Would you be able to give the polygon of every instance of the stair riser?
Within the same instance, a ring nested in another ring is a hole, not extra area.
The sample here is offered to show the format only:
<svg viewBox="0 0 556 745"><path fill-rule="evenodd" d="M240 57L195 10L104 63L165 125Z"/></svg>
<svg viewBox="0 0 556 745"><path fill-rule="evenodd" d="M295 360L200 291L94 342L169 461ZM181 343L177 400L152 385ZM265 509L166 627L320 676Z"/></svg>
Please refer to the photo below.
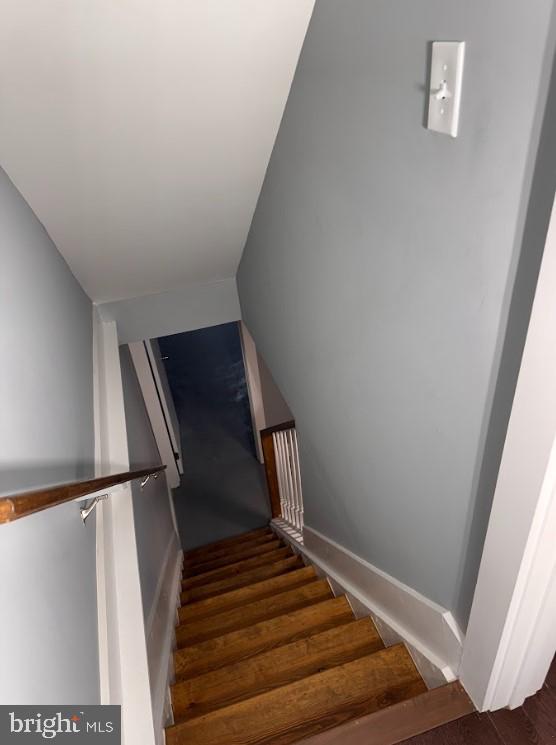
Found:
<svg viewBox="0 0 556 745"><path fill-rule="evenodd" d="M288 547L284 547L275 551L264 553L263 555L243 561L200 575L186 579L182 581L182 590L187 590L191 588L200 586L243 573L243 572L293 556L292 550Z"/></svg>
<svg viewBox="0 0 556 745"><path fill-rule="evenodd" d="M181 593L181 603L183 605L218 596L251 584L278 576L303 568L303 563L299 557L292 556L281 561L269 564L233 577L188 590Z"/></svg>
<svg viewBox="0 0 556 745"><path fill-rule="evenodd" d="M234 556L238 554L258 547L262 547L269 542L277 540L276 534L270 534L265 536L261 536L245 542L238 545L220 549L203 556L184 559L184 570L195 567L206 562L221 559L228 559L232 561Z"/></svg>
<svg viewBox="0 0 556 745"><path fill-rule="evenodd" d="M310 582L318 579L316 573L311 566L297 571L285 574L280 577L258 583L248 587L226 593L212 599L201 601L184 606L179 609L179 621L184 624L199 621L204 618L209 618L217 614L230 611L256 601L272 598L286 591L298 588Z"/></svg>
<svg viewBox="0 0 556 745"><path fill-rule="evenodd" d="M363 619L292 644L286 645L264 655L259 655L246 662L226 667L220 670L173 686L172 697L174 716L176 721L192 718L275 688L354 660L382 649L383 645L370 619Z"/></svg>
<svg viewBox="0 0 556 745"><path fill-rule="evenodd" d="M276 539L265 543L261 546L249 547L244 550L236 552L231 556L222 557L197 564L194 566L185 568L183 574L184 579L206 573L213 570L219 569L244 560L262 556L267 553L277 550L284 547L282 541Z"/></svg>
<svg viewBox="0 0 556 745"><path fill-rule="evenodd" d="M365 715L419 694L426 690L406 650L399 645L315 675L177 725L167 730L167 745L262 745L273 744L287 745L357 717Z"/></svg>
<svg viewBox="0 0 556 745"><path fill-rule="evenodd" d="M345 599L338 598L305 608L286 622L273 620L251 628L248 636L242 631L226 635L217 640L213 640L177 651L174 656L174 665L176 681L202 674L270 650L287 643L295 641L353 620L353 612Z"/></svg>
<svg viewBox="0 0 556 745"><path fill-rule="evenodd" d="M216 629L212 629L205 631L197 631L192 634L188 634L186 629L178 628L176 632L177 645L178 649L188 646L191 646L216 638L225 634L247 628L257 623L272 619L301 609L320 602L328 597L324 592L322 595L313 599L304 600L304 599L293 601L282 608L270 612L262 613L254 618L250 618L247 622L239 620L236 622L220 626Z"/></svg>
<svg viewBox="0 0 556 745"><path fill-rule="evenodd" d="M273 534L269 527L264 527L250 532L228 538L209 544L207 544L185 552L184 557L186 560L211 553L213 551L250 541L254 538L267 534Z"/></svg>

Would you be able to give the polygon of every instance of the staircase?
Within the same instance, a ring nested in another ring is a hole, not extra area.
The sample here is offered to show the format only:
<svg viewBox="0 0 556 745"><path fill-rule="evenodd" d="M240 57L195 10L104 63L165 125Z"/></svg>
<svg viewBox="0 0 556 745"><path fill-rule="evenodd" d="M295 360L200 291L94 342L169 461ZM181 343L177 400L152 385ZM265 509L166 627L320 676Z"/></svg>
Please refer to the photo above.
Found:
<svg viewBox="0 0 556 745"><path fill-rule="evenodd" d="M346 597L333 595L328 580L322 579L267 527L187 552L185 556L179 622L176 630L175 681L171 691L175 724L166 729L166 745L288 745L378 712L423 695L428 690L403 643L385 649L371 618L356 619Z"/></svg>

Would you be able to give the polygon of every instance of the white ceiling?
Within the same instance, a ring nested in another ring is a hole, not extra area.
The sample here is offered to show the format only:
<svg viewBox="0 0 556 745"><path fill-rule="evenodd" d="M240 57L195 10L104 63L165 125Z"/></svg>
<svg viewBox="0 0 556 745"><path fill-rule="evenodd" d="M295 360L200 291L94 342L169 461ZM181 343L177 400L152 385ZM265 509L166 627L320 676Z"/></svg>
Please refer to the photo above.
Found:
<svg viewBox="0 0 556 745"><path fill-rule="evenodd" d="M235 275L315 0L0 0L0 162L40 219L90 297L99 302L147 294Z"/></svg>

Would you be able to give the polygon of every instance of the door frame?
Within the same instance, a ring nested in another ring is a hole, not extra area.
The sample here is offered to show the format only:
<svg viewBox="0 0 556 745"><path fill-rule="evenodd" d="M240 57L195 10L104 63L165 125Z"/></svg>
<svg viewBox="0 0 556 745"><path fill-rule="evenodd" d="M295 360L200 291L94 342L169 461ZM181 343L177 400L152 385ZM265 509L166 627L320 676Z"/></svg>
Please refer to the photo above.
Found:
<svg viewBox="0 0 556 745"><path fill-rule="evenodd" d="M162 461L166 468L166 478L171 489L176 489L180 484L180 470L174 454L179 452L173 440L171 421L167 413L168 407L163 405L164 394L162 388L156 380L146 341L128 343L129 348L153 432Z"/></svg>
<svg viewBox="0 0 556 745"><path fill-rule="evenodd" d="M499 472L460 668L460 679L479 710L494 710L504 707L516 708L542 687L556 648L556 207L555 200L545 246Z"/></svg>

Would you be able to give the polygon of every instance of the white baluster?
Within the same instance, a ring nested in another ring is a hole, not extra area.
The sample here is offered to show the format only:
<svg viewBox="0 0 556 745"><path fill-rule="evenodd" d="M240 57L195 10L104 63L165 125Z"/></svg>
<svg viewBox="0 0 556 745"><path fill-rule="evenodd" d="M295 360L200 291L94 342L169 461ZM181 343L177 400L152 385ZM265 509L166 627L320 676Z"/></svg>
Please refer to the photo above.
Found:
<svg viewBox="0 0 556 745"><path fill-rule="evenodd" d="M279 432L275 432L273 435L273 440L275 455L277 479L278 481L282 519L287 519L286 516L287 511L284 499L283 472L283 466L282 451L279 436Z"/></svg>
<svg viewBox="0 0 556 745"><path fill-rule="evenodd" d="M293 433L293 447L296 466L297 491L298 495L299 517L299 529L302 533L304 523L303 514L304 513L303 506L303 501L301 479L300 465L298 443L296 430L294 428Z"/></svg>
<svg viewBox="0 0 556 745"><path fill-rule="evenodd" d="M287 431L288 443L288 447L290 455L290 459L292 476L292 491L294 515L294 524L297 529L300 530L299 515L300 510L299 507L299 498L297 478L297 465L294 447L294 440L295 430L291 429Z"/></svg>

